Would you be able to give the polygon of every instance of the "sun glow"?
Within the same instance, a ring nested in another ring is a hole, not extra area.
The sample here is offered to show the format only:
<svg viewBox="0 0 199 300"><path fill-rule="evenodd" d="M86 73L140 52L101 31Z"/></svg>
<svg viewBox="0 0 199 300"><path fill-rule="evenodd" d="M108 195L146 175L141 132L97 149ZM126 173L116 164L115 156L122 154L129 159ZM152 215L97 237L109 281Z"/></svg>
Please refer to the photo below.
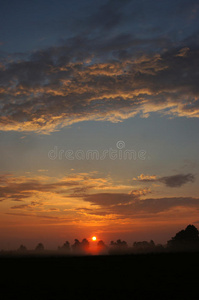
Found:
<svg viewBox="0 0 199 300"><path fill-rule="evenodd" d="M93 236L92 239L92 241L96 241L97 240L96 236Z"/></svg>

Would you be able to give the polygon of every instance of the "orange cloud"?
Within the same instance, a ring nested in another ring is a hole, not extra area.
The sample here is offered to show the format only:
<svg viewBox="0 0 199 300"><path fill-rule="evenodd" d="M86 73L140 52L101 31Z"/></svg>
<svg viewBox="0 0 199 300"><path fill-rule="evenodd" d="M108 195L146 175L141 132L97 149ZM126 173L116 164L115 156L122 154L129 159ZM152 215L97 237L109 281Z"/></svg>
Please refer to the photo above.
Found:
<svg viewBox="0 0 199 300"><path fill-rule="evenodd" d="M157 179L157 176L155 175L146 175L143 174L139 175L137 178L133 178L133 180L138 181L136 180L147 181L153 181Z"/></svg>

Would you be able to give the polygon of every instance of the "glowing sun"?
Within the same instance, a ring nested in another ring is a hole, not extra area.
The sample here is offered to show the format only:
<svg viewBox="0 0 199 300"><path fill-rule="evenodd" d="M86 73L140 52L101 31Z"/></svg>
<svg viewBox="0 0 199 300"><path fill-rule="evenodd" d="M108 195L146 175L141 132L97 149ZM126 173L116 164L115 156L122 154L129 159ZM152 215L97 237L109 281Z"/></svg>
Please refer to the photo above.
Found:
<svg viewBox="0 0 199 300"><path fill-rule="evenodd" d="M96 236L93 236L92 239L92 241L96 241L97 240Z"/></svg>

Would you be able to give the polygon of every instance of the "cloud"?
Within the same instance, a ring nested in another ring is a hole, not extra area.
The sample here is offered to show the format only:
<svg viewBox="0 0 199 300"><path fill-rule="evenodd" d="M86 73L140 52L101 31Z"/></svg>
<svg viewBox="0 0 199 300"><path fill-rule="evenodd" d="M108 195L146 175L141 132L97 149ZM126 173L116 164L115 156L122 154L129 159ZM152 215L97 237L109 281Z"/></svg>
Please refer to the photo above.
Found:
<svg viewBox="0 0 199 300"><path fill-rule="evenodd" d="M157 53L153 52L145 53L140 49L159 48L163 43L165 48L169 41L158 38L136 38L129 34L121 34L106 39L94 36L76 36L67 40L61 45L34 52L30 56L26 55L18 60L14 58L1 63L3 66L0 70L0 122L1 130L32 131L48 133L77 122L88 120L119 122L139 114L146 117L152 112L156 112L174 116L199 117L199 93L197 67L199 63L199 48L186 46L161 51Z"/></svg>
<svg viewBox="0 0 199 300"><path fill-rule="evenodd" d="M92 210L85 213L92 214L102 214L100 215L115 214L128 218L129 217L149 217L153 215L169 211L175 208L192 208L199 209L199 198L185 197L154 198L150 198L142 199L138 196L134 196L126 194L107 193L95 194L84 197L84 201L89 202L93 205L99 206Z"/></svg>
<svg viewBox="0 0 199 300"><path fill-rule="evenodd" d="M189 173L187 174L180 174L168 176L166 176L159 178L155 175L146 175L142 174L136 178L133 178L133 180L143 182L159 182L163 183L168 187L180 187L185 184L189 182L193 182L195 181L195 177L193 174Z"/></svg>
<svg viewBox="0 0 199 300"><path fill-rule="evenodd" d="M147 198L151 192L150 188L141 188L131 190L133 187L126 185L118 185L118 183L113 183L110 178L104 178L95 172L91 172L91 174L87 173L72 174L60 179L45 176L33 177L26 177L22 176L16 177L12 175L2 175L0 178L0 201L25 201L19 204L10 206L10 210L40 213L43 212L60 213L63 211L68 213L73 217L78 214L85 216L87 215L108 216L112 219L112 215L122 214L122 216L140 213L143 209L143 213L162 210L165 207L171 207L176 205L177 201L181 206L184 200L180 201L176 200L177 198L162 201L160 200ZM155 178L148 175L141 174L137 179L146 182L153 180L160 181L170 187L177 187L181 186L187 182L191 182L195 179L192 174L171 176L159 178ZM82 205L82 201L88 202L88 207L81 209ZM191 197L190 205L194 201ZM142 199L143 195L146 199Z"/></svg>
<svg viewBox="0 0 199 300"><path fill-rule="evenodd" d="M117 204L128 203L137 198L136 197L132 192L132 194L118 193L97 193L99 194L94 194L88 195L83 198L85 202L86 201L87 201L95 205L106 206L116 205Z"/></svg>
<svg viewBox="0 0 199 300"><path fill-rule="evenodd" d="M130 186L124 186L127 192L117 192L117 183L113 184L110 179L102 178L94 172L90 174L86 173L81 173L58 179L52 178L45 176L40 176L37 180L33 177L26 178L22 176L16 177L9 175L1 176L0 190L1 200L6 199L9 201L25 201L17 205L11 205L8 212L4 209L5 213L11 213L27 215L36 216L43 218L51 218L51 213L54 220L63 221L67 218L76 222L87 220L92 220L96 219L102 221L103 217L107 220L116 220L119 218L125 219L140 218L149 218L153 215L157 215L163 213L168 213L177 210L191 209L197 211L199 208L199 198L185 197L176 197L148 198L151 191L149 188L136 189L130 190ZM171 186L179 186L193 179L191 176L177 177L170 176L170 177L164 177L164 184ZM144 175L140 177L144 180L150 180L149 176ZM104 192L95 192L100 190L100 186ZM108 192L111 188L114 192ZM170 183L170 178L173 180Z"/></svg>
<svg viewBox="0 0 199 300"><path fill-rule="evenodd" d="M31 202L30 204L26 204L16 205L9 208L14 209L29 209L29 208L31 209L37 206L42 206L41 202L37 201L31 201Z"/></svg>
<svg viewBox="0 0 199 300"><path fill-rule="evenodd" d="M62 181L54 183L43 183L39 181L34 179L34 180L25 179L25 181L21 182L13 182L12 178L10 178L5 181L3 185L0 186L0 198L6 199L11 199L15 201L20 201L30 197L32 195L36 192L48 192L52 191L58 193L60 193L60 188L75 186L79 184L78 182Z"/></svg>
<svg viewBox="0 0 199 300"><path fill-rule="evenodd" d="M142 189L132 190L129 194L136 196L141 196L146 195L151 193L151 189L149 188L144 188Z"/></svg>
<svg viewBox="0 0 199 300"><path fill-rule="evenodd" d="M11 213L9 212L4 214L15 216L30 217L34 217L42 219L56 220L56 221L60 220L61 221L67 222L67 219L65 218L58 217L54 216L44 215L39 214L39 215L32 214L22 213Z"/></svg>
<svg viewBox="0 0 199 300"><path fill-rule="evenodd" d="M81 197L85 194L90 190L109 189L114 189L113 181L109 178L104 178L100 176L97 172L93 172L89 173L80 173L69 175L59 179L46 176L37 176L33 177L29 176L20 176L16 177L11 174L0 175L0 200L2 201L6 199L14 201L23 201L35 195L38 197L38 193L43 193L44 195L50 193L56 194L65 197L76 198ZM12 207L12 209L31 208L41 203L34 200L33 202L31 199L31 202L27 204L17 205ZM126 189L131 187L129 186L120 186Z"/></svg>
<svg viewBox="0 0 199 300"><path fill-rule="evenodd" d="M0 178L0 200L9 199L15 201L22 201L30 197L38 192L47 193L51 192L59 194L63 194L67 193L67 191L80 185L79 179L83 177L79 176L78 178L71 177L69 176L60 180L55 180L55 178L53 183L52 178L45 176L44 177L40 176L31 178L32 177L26 177L22 176L16 177L10 174L11 175L2 175ZM36 205L37 202L32 201L31 206ZM13 208L19 208L23 206L16 206ZM29 203L28 207L30 207Z"/></svg>
<svg viewBox="0 0 199 300"><path fill-rule="evenodd" d="M146 175L142 174L140 175L136 178L133 178L134 181L140 181L147 182L156 181L157 180L157 176L155 175Z"/></svg>
<svg viewBox="0 0 199 300"><path fill-rule="evenodd" d="M195 176L194 175L189 173L190 174L181 174L170 176L163 177L158 180L166 185L166 186L171 187L180 187L185 184L189 182L194 182L195 178Z"/></svg>

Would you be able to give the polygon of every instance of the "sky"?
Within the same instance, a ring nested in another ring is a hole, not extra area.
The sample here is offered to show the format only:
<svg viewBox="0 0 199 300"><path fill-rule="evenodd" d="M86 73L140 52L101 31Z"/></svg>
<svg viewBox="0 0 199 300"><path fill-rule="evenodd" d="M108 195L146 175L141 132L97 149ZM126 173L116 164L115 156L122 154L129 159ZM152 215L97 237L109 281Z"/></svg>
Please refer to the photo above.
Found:
<svg viewBox="0 0 199 300"><path fill-rule="evenodd" d="M199 225L199 207L198 180L199 162L198 156L199 144L198 134L199 122L199 4L197 0L81 0L15 1L2 1L0 13L0 205L0 249L15 249L22 243L31 248L41 241L50 249L67 240L90 238L95 235L107 243L120 238L132 245L134 241L151 240L164 244L178 231L190 224Z"/></svg>

